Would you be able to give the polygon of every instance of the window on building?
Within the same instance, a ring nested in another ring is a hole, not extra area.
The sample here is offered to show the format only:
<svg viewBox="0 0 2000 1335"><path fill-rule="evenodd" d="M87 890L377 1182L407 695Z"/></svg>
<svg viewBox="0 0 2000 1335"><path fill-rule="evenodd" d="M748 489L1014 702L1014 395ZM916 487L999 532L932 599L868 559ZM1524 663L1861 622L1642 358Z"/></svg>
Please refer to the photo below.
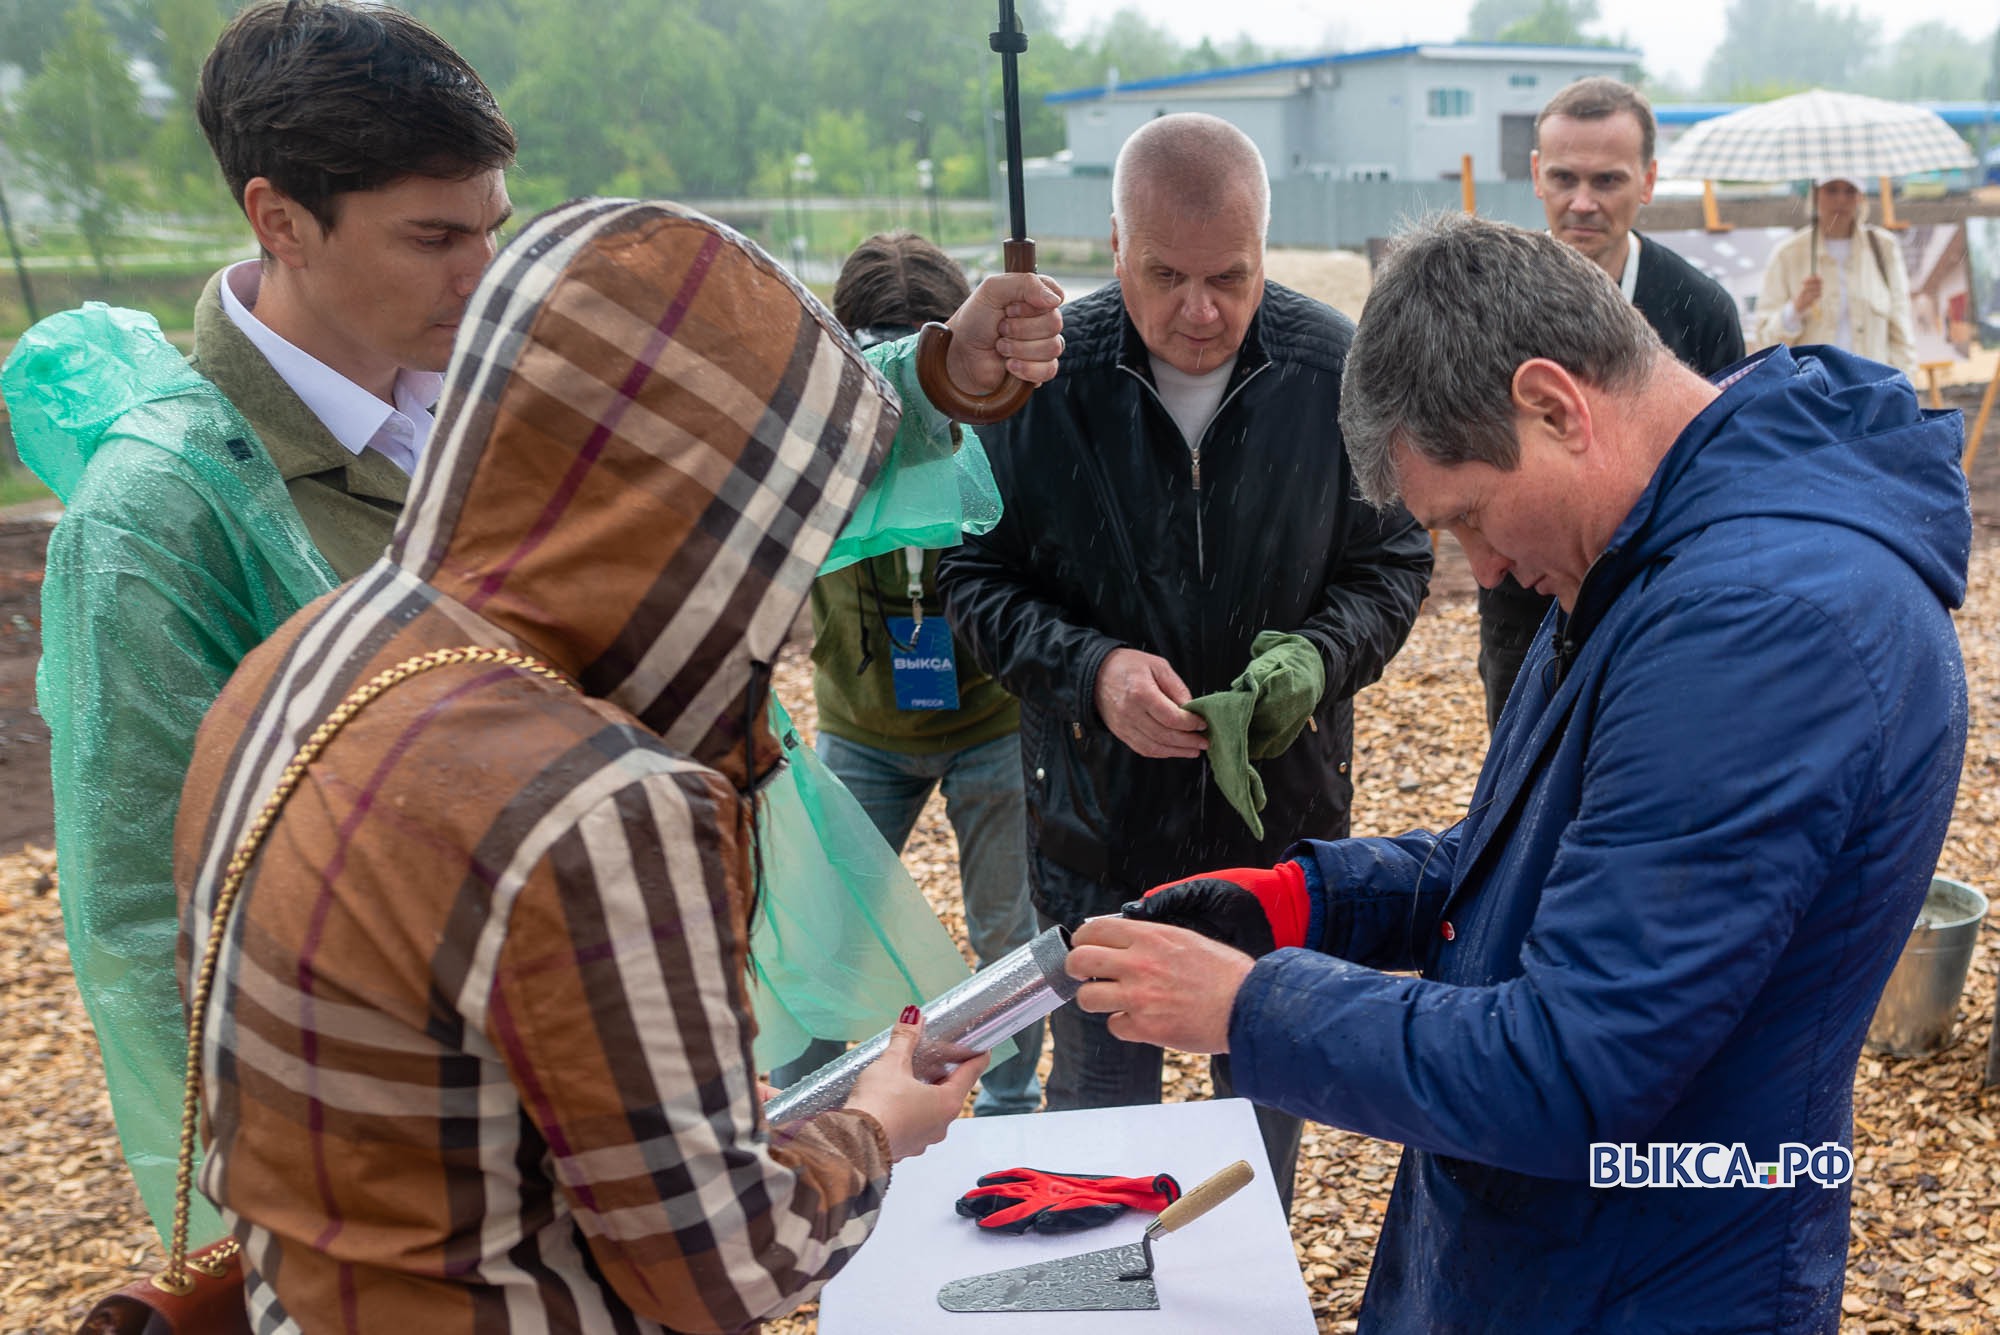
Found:
<svg viewBox="0 0 2000 1335"><path fill-rule="evenodd" d="M1472 115L1472 94L1470 90L1459 88L1433 88L1427 92L1427 108L1429 117L1433 119L1452 119L1465 118Z"/></svg>
<svg viewBox="0 0 2000 1335"><path fill-rule="evenodd" d="M1533 74L1516 73L1509 76L1509 86L1519 88L1532 88L1538 85L1538 76Z"/></svg>

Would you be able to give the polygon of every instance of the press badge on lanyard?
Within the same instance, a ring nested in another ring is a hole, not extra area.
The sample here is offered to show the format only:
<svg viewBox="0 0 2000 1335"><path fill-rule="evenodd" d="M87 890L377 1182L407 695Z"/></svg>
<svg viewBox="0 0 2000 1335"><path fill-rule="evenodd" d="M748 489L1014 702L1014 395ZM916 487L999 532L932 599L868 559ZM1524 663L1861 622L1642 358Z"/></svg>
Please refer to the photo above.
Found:
<svg viewBox="0 0 2000 1335"><path fill-rule="evenodd" d="M959 706L953 643L949 626L941 617L924 618L922 610L922 585L923 549L907 546L904 551L912 616L886 619L891 641L891 666L896 704L899 711L956 710Z"/></svg>

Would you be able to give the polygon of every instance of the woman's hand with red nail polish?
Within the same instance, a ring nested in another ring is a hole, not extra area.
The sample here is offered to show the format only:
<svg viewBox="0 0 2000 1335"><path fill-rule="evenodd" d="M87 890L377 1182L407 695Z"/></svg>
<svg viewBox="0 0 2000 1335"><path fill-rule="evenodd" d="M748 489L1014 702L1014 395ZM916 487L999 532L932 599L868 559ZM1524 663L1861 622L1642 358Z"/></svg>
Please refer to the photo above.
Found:
<svg viewBox="0 0 2000 1335"><path fill-rule="evenodd" d="M914 1056L921 1033L921 1016L917 1007L909 1006L891 1033L887 1050L857 1078L846 1107L871 1114L883 1128L892 1161L912 1156L943 1139L950 1122L958 1116L972 1087L988 1063L984 1054L963 1064L934 1085L921 1082L914 1073Z"/></svg>

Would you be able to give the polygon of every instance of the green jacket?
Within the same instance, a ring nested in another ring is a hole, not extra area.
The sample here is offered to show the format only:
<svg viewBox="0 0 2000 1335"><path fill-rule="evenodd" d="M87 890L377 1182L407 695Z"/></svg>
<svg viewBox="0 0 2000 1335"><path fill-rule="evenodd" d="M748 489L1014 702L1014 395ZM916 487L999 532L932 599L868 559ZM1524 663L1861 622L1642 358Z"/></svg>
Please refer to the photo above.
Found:
<svg viewBox="0 0 2000 1335"><path fill-rule="evenodd" d="M252 426L281 475L315 545L343 582L373 564L387 546L407 497L410 478L379 451L351 454L309 409L231 319L221 303L221 272L209 280L195 309L194 367L217 387Z"/></svg>
<svg viewBox="0 0 2000 1335"><path fill-rule="evenodd" d="M810 597L813 632L814 691L821 730L850 741L905 754L934 754L980 745L1019 730L1019 702L976 665L968 649L953 637L960 709L898 711L890 663L891 647L884 617L910 617L907 568L900 549L816 578ZM923 601L925 619L944 617L935 579L940 551L925 551L922 572ZM863 669L863 634L869 659Z"/></svg>

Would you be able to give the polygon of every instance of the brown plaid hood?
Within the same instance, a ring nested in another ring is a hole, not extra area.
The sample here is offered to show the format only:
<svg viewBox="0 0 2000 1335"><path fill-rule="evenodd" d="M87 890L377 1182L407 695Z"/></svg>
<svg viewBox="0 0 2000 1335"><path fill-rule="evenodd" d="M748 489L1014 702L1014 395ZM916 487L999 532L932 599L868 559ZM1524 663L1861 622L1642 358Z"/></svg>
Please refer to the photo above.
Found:
<svg viewBox="0 0 2000 1335"><path fill-rule="evenodd" d="M768 666L809 593L813 576L891 442L901 410L892 389L855 349L823 306L764 254L713 221L665 203L585 201L540 216L494 261L469 306L439 406L435 431L388 559L501 629L652 729L672 748L744 784L742 753L746 717L760 735L759 771L775 757L761 720Z"/></svg>
<svg viewBox="0 0 2000 1335"><path fill-rule="evenodd" d="M206 938L223 869L300 745L364 681L411 656L468 644L524 649L581 684L582 694L511 667L461 663L398 684L355 716L305 770L250 866L220 959L201 1048L209 1156L200 1181L243 1243L257 1329L420 1330L429 1335L596 1330L740 1331L811 1296L868 1234L888 1181L888 1147L872 1117L842 1110L772 1135L756 1098L746 966L751 877L748 738L764 745L765 670L896 429L898 402L814 299L728 229L667 204L588 201L540 216L496 259L470 304L411 505L382 560L294 617L247 657L202 724L176 827L183 974Z"/></svg>

